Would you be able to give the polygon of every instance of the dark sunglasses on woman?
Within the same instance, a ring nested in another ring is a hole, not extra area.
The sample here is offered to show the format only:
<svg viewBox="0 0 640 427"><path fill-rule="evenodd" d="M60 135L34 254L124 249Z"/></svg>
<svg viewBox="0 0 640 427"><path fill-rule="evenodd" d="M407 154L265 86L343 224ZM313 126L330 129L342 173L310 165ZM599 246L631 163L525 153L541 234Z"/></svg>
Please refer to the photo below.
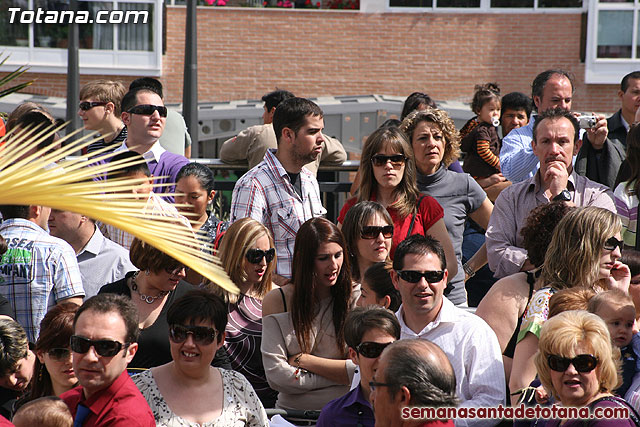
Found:
<svg viewBox="0 0 640 427"><path fill-rule="evenodd" d="M556 355L549 355L547 359L550 369L557 372L565 372L571 363L578 372L585 373L590 372L595 369L598 363L598 359L594 356L589 354L582 354L572 358L567 358Z"/></svg>
<svg viewBox="0 0 640 427"><path fill-rule="evenodd" d="M368 342L362 342L356 347L356 351L361 355L367 358L375 358L379 357L382 352L391 342L386 343Z"/></svg>
<svg viewBox="0 0 640 427"><path fill-rule="evenodd" d="M123 347L127 348L130 343L123 344L117 341L104 339L102 340L92 340L81 336L73 335L70 340L70 346L72 351L78 353L83 354L87 353L92 346L98 355L105 357L112 357L119 353Z"/></svg>
<svg viewBox="0 0 640 427"><path fill-rule="evenodd" d="M372 156L371 160L374 166L379 166L377 167L385 166L391 160L392 166L397 167L401 166L406 160L405 156L401 154L389 155L384 155L378 154L373 156Z"/></svg>
<svg viewBox="0 0 640 427"><path fill-rule="evenodd" d="M87 111L97 106L103 106L109 103L107 102L97 102L82 101L84 102L80 102L79 107L80 110Z"/></svg>
<svg viewBox="0 0 640 427"><path fill-rule="evenodd" d="M215 339L217 334L214 328L199 326L188 326L176 324L170 325L170 331L169 331L171 340L176 343L183 343L187 338L189 334L191 334L195 343L202 345L210 345Z"/></svg>
<svg viewBox="0 0 640 427"><path fill-rule="evenodd" d="M374 239L378 237L381 233L385 239L391 238L393 237L394 227L393 225L388 225L386 226L364 226L362 230L361 237L363 239Z"/></svg>
<svg viewBox="0 0 640 427"><path fill-rule="evenodd" d="M249 262L253 264L257 264L261 262L263 256L268 264L274 259L275 255L275 247L265 251L253 248L255 249L249 249L246 254L246 258Z"/></svg>
<svg viewBox="0 0 640 427"><path fill-rule="evenodd" d="M53 348L49 350L48 349L47 353L50 358L59 361L64 361L68 360L71 354L71 349L69 348Z"/></svg>
<svg viewBox="0 0 640 427"><path fill-rule="evenodd" d="M622 251L624 242L614 237L611 237L605 241L604 248L605 250L612 251L616 249L616 247L619 247Z"/></svg>
<svg viewBox="0 0 640 427"><path fill-rule="evenodd" d="M135 114L149 116L153 115L154 112L157 111L161 117L167 117L167 109L165 106L161 106L146 104L138 105L131 108L126 111L131 114Z"/></svg>

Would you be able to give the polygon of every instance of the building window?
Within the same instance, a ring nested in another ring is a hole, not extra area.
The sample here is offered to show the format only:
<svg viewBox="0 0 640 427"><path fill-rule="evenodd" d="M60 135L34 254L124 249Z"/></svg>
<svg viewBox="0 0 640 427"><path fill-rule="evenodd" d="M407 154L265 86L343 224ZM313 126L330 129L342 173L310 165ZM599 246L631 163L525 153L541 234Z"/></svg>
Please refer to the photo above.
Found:
<svg viewBox="0 0 640 427"><path fill-rule="evenodd" d="M640 2L636 0L594 0L589 3L587 41L587 52L585 64L585 82L590 83L599 83L618 84L623 76L629 72L636 70L640 67L640 53L639 22Z"/></svg>
<svg viewBox="0 0 640 427"><path fill-rule="evenodd" d="M79 0L76 16L79 30L79 55L81 74L106 74L159 75L161 70L162 0L129 0L95 1ZM68 43L70 13L68 0L0 0L0 50L11 54L5 67L9 69L16 65L29 65L33 72L66 72L66 50Z"/></svg>
<svg viewBox="0 0 640 427"><path fill-rule="evenodd" d="M583 0L390 0L389 7L433 8L431 9L446 8L475 9L485 10L496 8L513 9L511 8L530 9L567 8L583 8Z"/></svg>

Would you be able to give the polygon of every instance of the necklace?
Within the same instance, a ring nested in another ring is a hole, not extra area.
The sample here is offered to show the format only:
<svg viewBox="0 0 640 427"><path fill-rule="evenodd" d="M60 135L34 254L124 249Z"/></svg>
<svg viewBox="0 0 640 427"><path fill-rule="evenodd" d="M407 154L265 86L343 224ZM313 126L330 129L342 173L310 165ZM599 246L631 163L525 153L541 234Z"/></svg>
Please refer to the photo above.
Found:
<svg viewBox="0 0 640 427"><path fill-rule="evenodd" d="M158 295L154 296L147 295L143 294L138 291L138 286L136 280L140 271L136 271L132 277L132 291L136 292L139 296L141 300L148 304L152 304L158 299L165 296L171 292L169 291L161 291Z"/></svg>

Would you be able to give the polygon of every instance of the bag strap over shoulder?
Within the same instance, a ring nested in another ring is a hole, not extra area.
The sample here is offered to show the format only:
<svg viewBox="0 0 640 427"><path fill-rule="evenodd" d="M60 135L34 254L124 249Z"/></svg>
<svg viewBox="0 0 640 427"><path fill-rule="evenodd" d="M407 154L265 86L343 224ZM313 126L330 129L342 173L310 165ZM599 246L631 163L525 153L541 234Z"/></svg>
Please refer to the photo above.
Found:
<svg viewBox="0 0 640 427"><path fill-rule="evenodd" d="M418 211L421 205L422 201L426 196L427 195L422 195L419 199L416 206L416 210L414 212L412 216L412 218L408 231L407 236L406 234L405 239L411 236L412 232L415 222L417 214Z"/></svg>

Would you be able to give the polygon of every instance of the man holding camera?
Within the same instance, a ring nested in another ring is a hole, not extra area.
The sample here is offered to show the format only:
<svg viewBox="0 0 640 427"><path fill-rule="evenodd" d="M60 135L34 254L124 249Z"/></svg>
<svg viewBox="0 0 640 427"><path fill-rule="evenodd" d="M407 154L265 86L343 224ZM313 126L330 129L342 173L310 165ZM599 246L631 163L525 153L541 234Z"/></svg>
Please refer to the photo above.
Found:
<svg viewBox="0 0 640 427"><path fill-rule="evenodd" d="M520 232L530 211L539 205L553 201L569 202L577 206L596 206L616 212L612 192L606 187L578 174L572 164L573 157L580 149L581 141L578 136L580 130L578 120L574 115L565 109L559 107L544 111L537 116L532 131L533 136L531 148L540 166L534 176L524 181L514 184L502 191L495 204L486 233L486 240L489 266L498 278L505 277L520 271L530 270L533 266L527 260L527 254L523 247L523 239ZM593 130L596 135L600 128Z"/></svg>

